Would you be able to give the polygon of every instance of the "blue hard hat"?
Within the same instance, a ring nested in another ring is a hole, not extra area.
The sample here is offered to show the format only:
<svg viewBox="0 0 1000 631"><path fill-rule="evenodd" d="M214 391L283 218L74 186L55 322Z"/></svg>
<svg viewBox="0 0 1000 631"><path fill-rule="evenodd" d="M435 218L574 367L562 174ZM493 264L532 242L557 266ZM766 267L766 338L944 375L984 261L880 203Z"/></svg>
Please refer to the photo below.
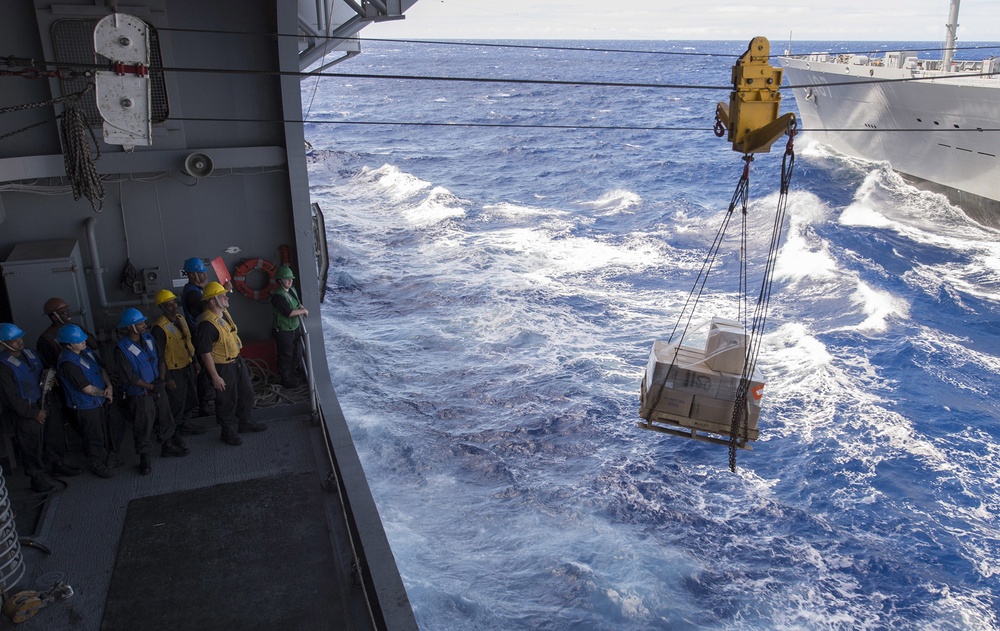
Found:
<svg viewBox="0 0 1000 631"><path fill-rule="evenodd" d="M62 326L57 333L56 340L62 344L76 344L87 341L87 334L78 325L72 324L67 324Z"/></svg>
<svg viewBox="0 0 1000 631"><path fill-rule="evenodd" d="M128 308L122 312L118 326L118 328L124 328L145 321L147 318L138 310L134 308Z"/></svg>
<svg viewBox="0 0 1000 631"><path fill-rule="evenodd" d="M18 327L11 323L0 323L0 341L5 342L15 340L24 336L24 332Z"/></svg>
<svg viewBox="0 0 1000 631"><path fill-rule="evenodd" d="M186 273L192 273L194 272L203 273L208 271L204 263L200 258L193 257L186 260L184 264L183 271Z"/></svg>

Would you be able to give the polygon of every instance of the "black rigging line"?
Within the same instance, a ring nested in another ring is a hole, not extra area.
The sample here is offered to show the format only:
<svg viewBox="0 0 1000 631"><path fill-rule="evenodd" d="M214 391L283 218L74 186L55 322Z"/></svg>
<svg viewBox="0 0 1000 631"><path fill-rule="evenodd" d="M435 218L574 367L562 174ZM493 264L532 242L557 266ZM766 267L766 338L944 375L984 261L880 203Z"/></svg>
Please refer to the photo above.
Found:
<svg viewBox="0 0 1000 631"><path fill-rule="evenodd" d="M722 57L737 58L743 53L712 53L685 51L640 50L617 48L562 46L543 44L523 44L501 43L494 40L488 41L428 40L383 38L330 36L306 34L292 34L261 32L243 32L163 27L157 27L157 31L251 36L274 37L289 37L322 40L399 43L406 43L445 46L464 46L567 51L636 54L673 55L679 56ZM662 40L627 40L656 43Z"/></svg>
<svg viewBox="0 0 1000 631"><path fill-rule="evenodd" d="M450 82L569 86L701 90L729 92L733 89L732 85L719 86L665 83L640 83L601 81L584 81L545 79L440 76L432 75L398 75L363 73L317 72L295 71L182 67L150 66L149 70L155 72L176 72L218 74L242 74L252 76L286 76L303 78L318 77L357 79L381 79ZM869 84L917 82L928 81L944 81L974 77L988 77L997 76L996 71L970 74L963 73L954 77L932 76L911 77L890 79L862 79L824 83L823 87L833 87L845 85L855 86ZM45 61L35 65L81 68L108 69L108 64L87 64L81 63L61 64ZM779 86L779 90L817 87L813 84Z"/></svg>
<svg viewBox="0 0 1000 631"><path fill-rule="evenodd" d="M240 119L216 117L170 117L173 121L259 123L266 124L275 123L333 125L403 126L422 127L460 127L554 129L587 130L675 131L694 132L706 132L713 131L713 127L675 127L628 125L571 125L515 123L430 122L412 121L323 120ZM883 129L875 130L867 128L799 128L798 132L861 132L870 133L874 131L887 132L1000 132L1000 128L938 129Z"/></svg>
<svg viewBox="0 0 1000 631"><path fill-rule="evenodd" d="M669 131L690 132L714 132L714 127L674 127L631 125L573 125L514 123L431 122L417 121L377 121L355 120L298 120L262 118L256 119L244 119L217 117L170 117L171 121L206 122L228 122L272 124L276 123L289 124L345 125L433 127L494 128L558 129L581 130ZM837 128L814 128L800 127L796 132L858 132L871 133L876 131L889 133L896 132L921 133L936 132L962 133L977 132L1000 132L1000 128L928 129L923 128L901 129Z"/></svg>
<svg viewBox="0 0 1000 631"><path fill-rule="evenodd" d="M495 40L466 41L360 37L327 36L316 34L293 34L262 32L223 31L210 29L194 29L163 27L156 30L167 32L196 33L223 35L305 38L319 40L402 43L443 46L462 46L589 52L709 57L737 58L743 53L720 53L685 51L640 50L583 46L561 46L546 44L528 44L501 43ZM997 43L972 46L920 48L906 48L906 52L942 52L946 50L959 51L991 49L1000 47ZM834 54L866 54L872 52L887 52L903 48L879 47L855 51L843 51ZM649 43L658 43L664 40L622 40ZM817 43L809 39L798 43ZM686 40L668 40L683 44ZM817 42L822 43L836 44L836 42Z"/></svg>
<svg viewBox="0 0 1000 631"><path fill-rule="evenodd" d="M149 66L149 72L165 72L220 74L240 74L252 76L273 76L306 78L313 77L329 77L353 79L384 79L476 83L487 83L605 87L689 89L723 91L732 91L732 86L691 85L663 83L642 83L537 79L441 76L427 75L399 75L360 73L315 72L274 70L232 69L224 68ZM41 65L79 68L108 69L108 64L87 64L83 63L59 64L45 61Z"/></svg>

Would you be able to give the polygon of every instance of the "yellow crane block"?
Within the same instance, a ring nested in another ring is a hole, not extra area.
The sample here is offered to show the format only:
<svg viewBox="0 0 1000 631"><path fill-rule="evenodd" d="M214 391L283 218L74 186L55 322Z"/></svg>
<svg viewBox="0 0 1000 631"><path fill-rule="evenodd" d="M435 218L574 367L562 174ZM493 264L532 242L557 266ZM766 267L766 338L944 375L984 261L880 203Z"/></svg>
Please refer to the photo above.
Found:
<svg viewBox="0 0 1000 631"><path fill-rule="evenodd" d="M732 80L733 88L728 105L720 101L717 107L717 118L728 131L727 140L733 144L733 150L746 154L769 152L772 145L794 125L795 117L794 112L778 117L781 98L779 91L783 70L768 64L770 48L769 41L764 37L755 37L750 43L748 49L737 61L732 70Z"/></svg>

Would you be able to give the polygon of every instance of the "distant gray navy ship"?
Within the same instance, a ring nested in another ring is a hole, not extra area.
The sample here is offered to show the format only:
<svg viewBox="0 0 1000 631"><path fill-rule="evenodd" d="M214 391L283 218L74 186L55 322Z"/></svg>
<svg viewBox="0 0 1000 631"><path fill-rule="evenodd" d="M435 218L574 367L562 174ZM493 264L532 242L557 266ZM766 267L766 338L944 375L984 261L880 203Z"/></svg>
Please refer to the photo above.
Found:
<svg viewBox="0 0 1000 631"><path fill-rule="evenodd" d="M981 224L1000 228L1000 144L997 133L1000 123L1000 57L966 61L954 60L959 0L952 0L942 60L919 59L916 51L893 51L877 57L860 54L831 54L824 52L779 57L809 135L842 154L872 161L885 161L917 186L943 194Z"/></svg>

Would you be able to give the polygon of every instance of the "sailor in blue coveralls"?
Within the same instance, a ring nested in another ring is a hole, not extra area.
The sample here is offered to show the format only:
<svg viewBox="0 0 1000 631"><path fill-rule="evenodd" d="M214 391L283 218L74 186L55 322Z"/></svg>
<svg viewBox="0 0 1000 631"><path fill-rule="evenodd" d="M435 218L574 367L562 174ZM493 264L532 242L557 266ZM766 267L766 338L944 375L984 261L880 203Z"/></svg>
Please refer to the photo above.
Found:
<svg viewBox="0 0 1000 631"><path fill-rule="evenodd" d="M51 390L52 383L43 383L47 376L40 359L35 352L24 347L23 331L12 323L0 323L0 399L4 413L4 422L11 422L15 430L25 473L30 478L32 489L37 492L46 492L54 490L56 486L46 472L47 464L51 464L53 475L78 475L81 470L61 461L65 451L65 438L60 415L50 416L49 411L59 404Z"/></svg>
<svg viewBox="0 0 1000 631"><path fill-rule="evenodd" d="M133 436L136 453L140 456L139 471L144 475L151 473L150 453L154 425L158 425L158 430L163 439L161 456L187 456L190 452L176 431L164 385L165 363L158 354L152 335L147 332L146 319L137 309L130 308L122 312L118 327L126 332L119 341L114 352L116 371L121 381L132 422Z"/></svg>
<svg viewBox="0 0 1000 631"><path fill-rule="evenodd" d="M91 470L94 474L104 478L112 477L115 471L107 465L109 411L114 395L110 380L92 351L87 348L87 334L76 324L65 324L57 331L56 340L63 348L57 360L57 376L62 386L68 407L76 411L77 421L82 432L85 453Z"/></svg>

